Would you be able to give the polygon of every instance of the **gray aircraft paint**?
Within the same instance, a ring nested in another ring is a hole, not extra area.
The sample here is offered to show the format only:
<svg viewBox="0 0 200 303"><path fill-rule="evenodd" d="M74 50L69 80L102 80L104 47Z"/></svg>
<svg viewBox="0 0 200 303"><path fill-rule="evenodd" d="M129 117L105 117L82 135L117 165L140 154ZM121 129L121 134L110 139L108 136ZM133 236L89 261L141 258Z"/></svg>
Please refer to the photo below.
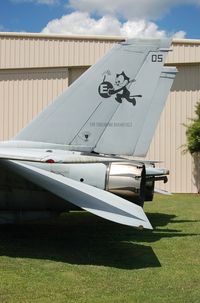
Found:
<svg viewBox="0 0 200 303"><path fill-rule="evenodd" d="M165 68L164 68L161 74L157 88L154 95L152 99L152 102L145 120L138 140L135 147L135 151L133 153L134 156L146 156L153 136L158 122L162 111L165 105L167 98L167 96L173 83L175 77L177 72L177 69L173 67L167 67Z"/></svg>
<svg viewBox="0 0 200 303"><path fill-rule="evenodd" d="M141 131L144 123L148 116L150 120L153 119L149 110L153 101L153 96L158 85L160 76L167 53L166 51L159 51L156 53L149 53L147 59L141 68L136 78L136 82L132 85L130 91L133 91L132 94L137 93L141 93L142 97L136 101L136 105L134 106L129 102L123 100L121 105L117 109L96 146L95 149L96 152L109 154L111 153L123 155L133 155L137 142L141 135ZM163 61L161 62L152 62L152 57L156 54L156 56L162 55ZM154 109L156 112L157 110L155 107Z"/></svg>
<svg viewBox="0 0 200 303"><path fill-rule="evenodd" d="M4 160L1 164L9 170L15 172L21 176L61 198L74 204L96 215L115 222L126 225L142 228L152 229L152 227L141 206L139 206L113 194L92 186L70 179L66 177L49 172L42 169L38 168L14 161Z"/></svg>
<svg viewBox="0 0 200 303"><path fill-rule="evenodd" d="M158 39L154 40L142 39L138 39L119 44L114 47L96 64L87 71L83 75L49 106L44 111L16 136L16 140L24 140L62 144L70 144L74 146L89 146L94 147L100 137L101 139L97 146L96 150L100 150L105 153L109 151L109 147L105 144L107 131L105 132L109 121L113 121L112 116L119 117L119 108L121 113L120 116L124 117L124 114L129 114L138 107L138 115L143 109L139 108L142 100L138 100L136 107L124 100L122 104L118 103L115 99L117 95L114 95L109 98L102 98L97 90L104 78L106 73L111 74L109 78L109 82L114 83L116 75L123 71L130 79L139 79L139 73L141 76L141 67L147 66L143 63L151 59L149 53L156 54L160 53L159 49L163 50L162 54L165 56L170 43L170 39ZM156 74L164 62L157 62L153 64L156 72L151 75L151 79L156 83ZM140 93L145 95L145 91L139 88L137 83L138 90L134 94ZM124 154L130 154L130 148L124 147ZM135 140L138 138L139 125L135 130L136 135ZM148 82L150 74L146 69L142 72L148 75ZM130 133L130 129L128 134L126 131L126 141ZM117 139L114 135L112 142ZM130 119L126 116L125 121ZM118 131L118 126L114 131ZM132 131L130 136L133 137ZM115 153L114 149L111 153ZM120 137L117 137L118 142ZM109 143L110 146L110 139L108 139ZM101 124L100 128L98 123Z"/></svg>
<svg viewBox="0 0 200 303"><path fill-rule="evenodd" d="M107 100L103 100L98 93L98 86L102 80L104 72L111 69L115 75L118 71L125 68L132 72L134 78L135 77L148 52L152 47L156 50L157 44L152 46L150 42L149 49L146 44L140 46L140 42L135 41L132 45L124 43L116 45L101 59L93 66L89 69L76 81L68 88L50 105L40 114L26 127L17 135L15 139L20 140L26 140L64 144L70 144L83 126L100 105L104 101L106 111L103 113L110 118L118 106L118 103L113 99L108 104ZM137 51L133 52L135 48Z"/></svg>
<svg viewBox="0 0 200 303"><path fill-rule="evenodd" d="M167 172L162 169L155 169L153 164L135 161L130 161L112 156L99 155L85 153L97 147L96 151L104 153L113 153L131 154L149 144L149 138L152 134L152 130L147 131L147 143L140 142L140 137L148 126L148 118L152 129L156 126L150 120L160 114L151 115L150 111L160 102L159 106L159 113L163 104L163 87L165 95L169 89L169 70L161 75L162 81L159 80L162 68L170 43L169 39L146 40L136 39L116 46L102 59L78 80L51 105L23 130L17 135L16 140L1 144L0 157L2 190L0 190L2 210L0 217L1 222L16 220L20 217L31 218L29 211L33 210L33 219L37 214L40 218L43 210L45 216L80 207L106 219L131 226L152 228L142 208L144 200L148 201L152 199L154 187L154 181L147 190L145 181L152 177L156 180L165 180ZM124 126L126 122L132 124L126 132ZM118 123L111 128L109 123ZM133 199L139 206L132 203ZM161 99L158 92L162 93Z"/></svg>

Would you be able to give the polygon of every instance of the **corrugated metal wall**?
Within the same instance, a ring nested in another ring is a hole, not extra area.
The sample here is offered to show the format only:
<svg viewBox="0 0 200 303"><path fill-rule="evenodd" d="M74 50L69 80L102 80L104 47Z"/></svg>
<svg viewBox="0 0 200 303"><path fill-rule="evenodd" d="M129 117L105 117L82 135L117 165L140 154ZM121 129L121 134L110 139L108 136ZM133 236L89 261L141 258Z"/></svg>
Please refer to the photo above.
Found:
<svg viewBox="0 0 200 303"><path fill-rule="evenodd" d="M0 140L6 140L13 137L23 127L82 73L89 66L94 63L116 42L120 41L122 38L112 37L114 38L49 36L36 34L24 34L0 33ZM149 151L147 158L164 161L161 165L169 168L171 172L169 181L165 188L174 192L197 192L200 186L199 167L197 167L197 161L194 161L189 154L183 154L181 145L185 144L185 128L182 124L189 122L188 119L194 116L194 105L200 98L200 41L194 41L182 40L173 42L173 50L168 57L167 64L177 66L179 70L166 106L161 118ZM160 187L164 188L163 183Z"/></svg>
<svg viewBox="0 0 200 303"><path fill-rule="evenodd" d="M170 169L170 174L169 181L164 188L173 192L179 192L196 193L200 187L200 171L197 164L197 160L194 161L189 153L184 153L186 140L184 124L190 123L190 118L194 117L194 111L196 102L200 99L200 65L187 65L185 66L178 66L179 72L176 77L164 111L163 112L147 156L148 159L156 159L164 162L159 165L161 166L165 166Z"/></svg>
<svg viewBox="0 0 200 303"><path fill-rule="evenodd" d="M74 66L89 66L95 63L97 59L103 55L106 51L110 49L115 42L123 39L121 38L106 38L98 39L97 37L89 38L78 37L52 36L28 34L24 34L0 33L0 69L15 68L53 67Z"/></svg>
<svg viewBox="0 0 200 303"><path fill-rule="evenodd" d="M30 70L32 69L22 70L8 70L0 71L0 140L6 140L15 136L17 132L21 129L41 111L59 94L68 86L68 68L52 69L38 69Z"/></svg>
<svg viewBox="0 0 200 303"><path fill-rule="evenodd" d="M172 63L181 64L188 64L199 63L200 61L200 40L194 40L186 39L188 40L183 39L181 40L174 40L172 45L172 49L173 51L169 53L169 55L167 59L167 63L172 64Z"/></svg>

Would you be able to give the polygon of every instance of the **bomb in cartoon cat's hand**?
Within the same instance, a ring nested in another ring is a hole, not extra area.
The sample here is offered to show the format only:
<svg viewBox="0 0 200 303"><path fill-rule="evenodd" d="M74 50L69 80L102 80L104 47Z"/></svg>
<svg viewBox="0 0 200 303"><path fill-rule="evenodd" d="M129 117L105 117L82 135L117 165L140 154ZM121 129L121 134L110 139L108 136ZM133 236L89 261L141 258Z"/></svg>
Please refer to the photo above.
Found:
<svg viewBox="0 0 200 303"><path fill-rule="evenodd" d="M125 73L123 70L120 74L116 74L115 81L115 89L113 86L110 82L106 81L105 80L105 76L103 81L100 85L98 90L100 95L104 98L108 98L113 95L116 94L115 100L119 103L122 103L122 100L125 99L129 102L133 104L134 106L136 105L136 101L135 97L143 97L140 95L136 95L132 96L130 95L129 86L130 85L137 80L133 79L132 81Z"/></svg>

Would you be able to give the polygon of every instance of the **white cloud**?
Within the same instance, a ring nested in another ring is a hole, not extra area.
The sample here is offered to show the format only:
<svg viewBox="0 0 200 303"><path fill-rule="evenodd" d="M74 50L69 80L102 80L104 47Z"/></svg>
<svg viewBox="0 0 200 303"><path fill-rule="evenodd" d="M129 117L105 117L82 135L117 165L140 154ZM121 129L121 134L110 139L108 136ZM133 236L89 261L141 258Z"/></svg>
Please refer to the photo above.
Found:
<svg viewBox="0 0 200 303"><path fill-rule="evenodd" d="M172 36L174 35L158 28L158 27L154 22L150 22L143 19L139 20L131 21L130 20L123 23L121 22L115 17L107 15L97 20L91 17L89 13L83 12L74 12L70 14L65 15L59 19L55 19L49 22L46 27L41 31L44 33L57 33L71 35L69 34L86 35L119 35L126 36L130 38L137 37L161 37ZM182 32L174 33L175 37L183 38L185 35L185 33L181 31Z"/></svg>
<svg viewBox="0 0 200 303"><path fill-rule="evenodd" d="M137 21L128 21L123 24L122 23L121 30L120 30L122 35L130 37L130 38L135 37L144 37L146 38L151 37L155 37L159 38L167 36L167 33L163 30L159 30L157 25L156 24L152 22L148 22L144 20L139 20Z"/></svg>
<svg viewBox="0 0 200 303"><path fill-rule="evenodd" d="M68 5L77 10L85 12L94 13L98 14L99 16L108 15L106 14L123 17L127 20L137 19L141 19L154 20L162 16L168 12L170 8L177 5L186 4L193 4L200 5L200 0L125 0L127 1L121 0L70 0Z"/></svg>
<svg viewBox="0 0 200 303"><path fill-rule="evenodd" d="M181 39L185 38L186 34L186 32L184 31L180 31L176 32L174 35L173 33L173 38L180 39Z"/></svg>
<svg viewBox="0 0 200 303"><path fill-rule="evenodd" d="M59 19L55 19L49 22L42 32L45 33L54 33L73 34L77 34L98 35L102 35L106 33L109 35L119 35L120 33L120 27L121 23L114 17L109 16L105 16L98 20L94 20L96 19L90 17L88 13L78 12L74 12L72 13L64 16Z"/></svg>
<svg viewBox="0 0 200 303"><path fill-rule="evenodd" d="M61 0L11 0L11 2L18 3L33 3L38 4L53 5L58 4L60 1Z"/></svg>

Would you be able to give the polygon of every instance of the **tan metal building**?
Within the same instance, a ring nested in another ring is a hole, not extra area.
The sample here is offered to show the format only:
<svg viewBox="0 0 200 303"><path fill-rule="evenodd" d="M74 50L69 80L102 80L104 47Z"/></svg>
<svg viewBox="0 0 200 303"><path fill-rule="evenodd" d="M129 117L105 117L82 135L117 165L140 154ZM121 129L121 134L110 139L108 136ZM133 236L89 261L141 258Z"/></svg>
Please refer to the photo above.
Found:
<svg viewBox="0 0 200 303"><path fill-rule="evenodd" d="M0 33L0 140L6 140L11 138L48 104L90 66L96 62L113 44L124 39L121 37L79 37L56 35L51 36L42 34L10 33ZM188 123L188 118L194 117L194 108L195 104L200 98L200 40L173 40L173 50L168 57L167 61L167 65L174 65L178 67L179 72L176 78L150 148L147 158L157 160L163 161L162 166L169 168L171 172L169 181L165 188L173 192L196 193L200 190L200 169L198 161L193 159L189 154L182 153L185 142L185 130L184 123Z"/></svg>

